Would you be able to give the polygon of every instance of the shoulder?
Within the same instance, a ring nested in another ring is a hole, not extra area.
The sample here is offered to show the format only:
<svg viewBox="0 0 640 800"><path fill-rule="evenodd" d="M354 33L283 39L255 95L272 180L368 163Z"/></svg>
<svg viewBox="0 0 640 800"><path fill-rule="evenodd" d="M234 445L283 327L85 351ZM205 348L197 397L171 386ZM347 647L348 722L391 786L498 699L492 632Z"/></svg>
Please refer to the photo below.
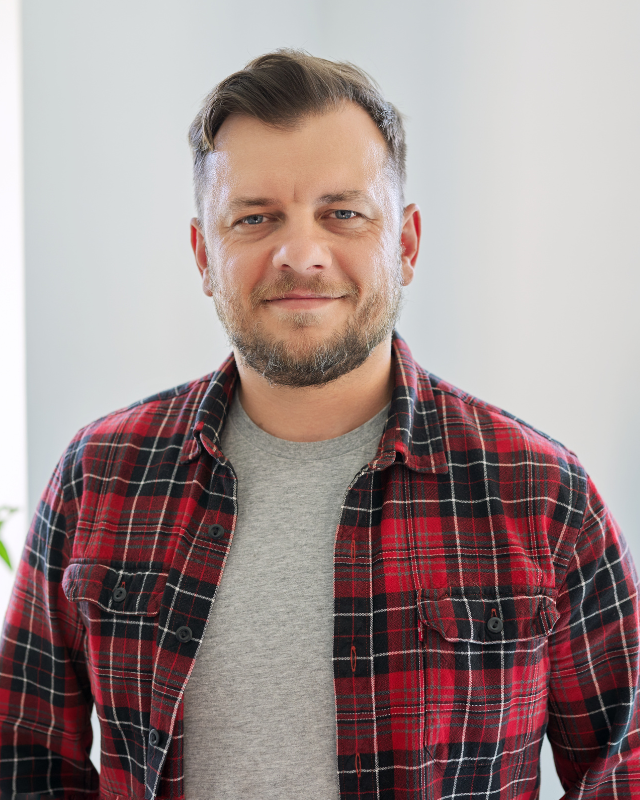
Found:
<svg viewBox="0 0 640 800"><path fill-rule="evenodd" d="M571 527L579 528L585 511L588 493L588 475L574 452L552 437L514 415L463 390L419 368L419 382L427 382L432 392L446 459L455 481L470 485L484 484L492 486L492 495L512 503L514 512L532 514L536 517L556 517Z"/></svg>
<svg viewBox="0 0 640 800"><path fill-rule="evenodd" d="M446 445L448 440L451 449L488 449L503 453L527 451L548 459L579 466L577 455L559 441L508 411L483 400L418 367L420 382L428 383L433 393L442 434Z"/></svg>
<svg viewBox="0 0 640 800"><path fill-rule="evenodd" d="M72 439L63 458L67 469L76 470L82 462L88 462L122 460L128 454L132 458L132 451L152 448L158 452L172 446L179 450L194 424L195 417L210 384L217 373L213 372L199 378L153 394L107 414L82 427Z"/></svg>

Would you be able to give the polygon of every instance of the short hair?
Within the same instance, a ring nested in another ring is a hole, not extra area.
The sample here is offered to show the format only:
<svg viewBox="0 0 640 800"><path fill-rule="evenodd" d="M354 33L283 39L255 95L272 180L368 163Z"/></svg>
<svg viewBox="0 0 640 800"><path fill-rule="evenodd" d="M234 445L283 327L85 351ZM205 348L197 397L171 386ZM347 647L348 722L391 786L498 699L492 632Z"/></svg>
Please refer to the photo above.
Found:
<svg viewBox="0 0 640 800"><path fill-rule="evenodd" d="M276 128L291 129L304 117L323 113L339 106L345 101L355 102L365 110L379 129L386 143L391 167L397 182L400 204L404 204L403 193L406 177L406 144L402 116L395 106L385 100L377 83L363 70L348 62L335 62L313 56L304 51L284 48L256 57L241 70L232 74L220 82L206 97L189 130L189 141L192 152L195 199L198 217L202 220L204 186L206 175L205 163L208 155L214 151L214 137L228 116L235 113L250 116Z"/></svg>

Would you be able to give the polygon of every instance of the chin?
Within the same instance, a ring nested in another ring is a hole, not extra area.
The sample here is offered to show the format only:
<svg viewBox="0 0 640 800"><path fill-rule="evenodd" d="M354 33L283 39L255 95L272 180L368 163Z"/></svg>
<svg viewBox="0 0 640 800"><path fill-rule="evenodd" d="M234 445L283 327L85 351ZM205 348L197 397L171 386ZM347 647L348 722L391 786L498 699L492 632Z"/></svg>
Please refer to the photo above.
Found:
<svg viewBox="0 0 640 800"><path fill-rule="evenodd" d="M274 332L274 336L282 335L286 335L286 329L298 331L301 330L316 331L318 335L330 335L336 331L340 326L338 322L328 326L326 321L321 314L311 311L301 311L297 312L290 312L281 316L278 321L280 323Z"/></svg>

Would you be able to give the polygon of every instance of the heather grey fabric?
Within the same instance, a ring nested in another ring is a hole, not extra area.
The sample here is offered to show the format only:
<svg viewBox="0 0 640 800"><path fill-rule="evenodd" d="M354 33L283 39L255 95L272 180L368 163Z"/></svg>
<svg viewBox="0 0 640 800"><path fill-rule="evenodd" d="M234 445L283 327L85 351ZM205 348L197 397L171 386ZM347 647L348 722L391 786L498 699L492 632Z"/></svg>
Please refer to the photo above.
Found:
<svg viewBox="0 0 640 800"><path fill-rule="evenodd" d="M333 555L335 534L346 489L362 467L374 458L387 418L388 406L361 427L335 439L302 444L275 438L254 425L235 398L223 435L222 448L238 476L238 519L234 538L199 654L185 691L184 704L185 799L189 800L338 800L335 705L332 659L334 595L333 590Z"/></svg>

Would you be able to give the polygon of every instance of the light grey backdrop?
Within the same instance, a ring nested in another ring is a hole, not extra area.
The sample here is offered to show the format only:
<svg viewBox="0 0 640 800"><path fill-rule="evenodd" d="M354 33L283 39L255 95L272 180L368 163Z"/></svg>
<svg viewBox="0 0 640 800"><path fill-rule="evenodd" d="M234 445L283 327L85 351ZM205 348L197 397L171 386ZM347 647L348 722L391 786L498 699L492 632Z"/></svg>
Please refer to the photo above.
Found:
<svg viewBox="0 0 640 800"><path fill-rule="evenodd" d="M255 56L278 46L302 47L317 55L350 60L368 70L407 117L409 152L408 200L420 203L425 232L417 272L399 328L423 366L547 431L579 454L623 526L637 561L640 555L638 492L640 424L636 412L640 318L636 310L639 285L640 135L640 5L634 0L395 0L324 0L320 2L173 0L24 0L25 180L29 491L31 512L63 448L80 425L143 396L213 370L228 352L210 301L202 294L187 239L192 208L187 127L211 85ZM542 800L562 794L545 752Z"/></svg>

